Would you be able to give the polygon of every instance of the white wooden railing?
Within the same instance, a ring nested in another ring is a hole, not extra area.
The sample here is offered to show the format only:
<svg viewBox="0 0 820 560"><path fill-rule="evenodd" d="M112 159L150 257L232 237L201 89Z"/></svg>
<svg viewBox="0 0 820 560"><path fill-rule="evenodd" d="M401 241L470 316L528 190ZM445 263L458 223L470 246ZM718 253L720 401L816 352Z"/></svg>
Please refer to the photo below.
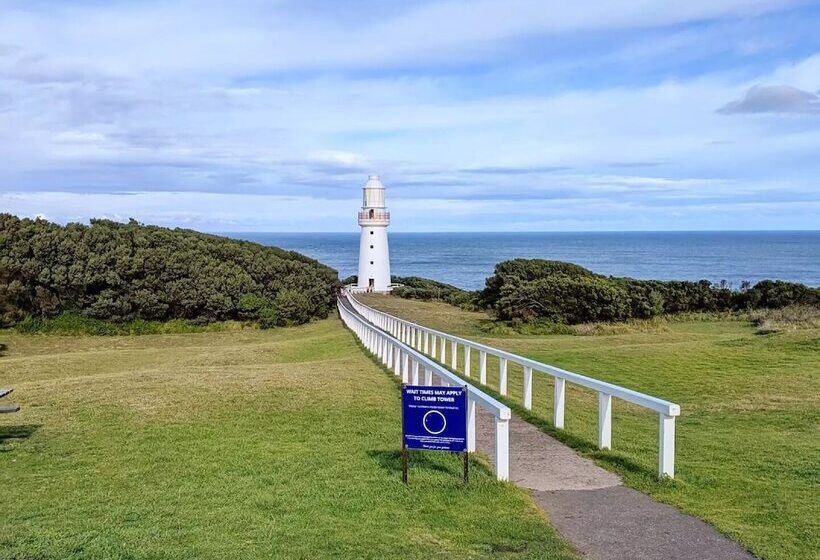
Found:
<svg viewBox="0 0 820 560"><path fill-rule="evenodd" d="M387 331L385 319L373 313L374 320L369 320L356 311L356 307L361 305L350 296L349 291L345 290L345 294L338 300L337 305L341 319L354 333L368 350L372 353L389 369L402 378L403 383L432 385L434 377L443 385L465 385L464 380L411 346ZM489 412L495 417L495 450L494 465L497 478L501 480L509 480L509 421L511 417L510 408L471 384L466 383L468 395L467 406L467 447L469 452L474 452L476 447L476 404ZM351 302L351 307L346 306L345 301Z"/></svg>
<svg viewBox="0 0 820 560"><path fill-rule="evenodd" d="M450 366L455 372L458 368L458 346L463 348L463 372L466 377L471 377L471 350L479 351L479 383L487 385L487 356L495 356L499 362L499 382L498 393L507 396L508 363L519 364L523 370L522 404L527 410L532 408L532 387L533 373L542 373L551 376L554 381L553 423L556 428L563 429L567 382L598 392L598 446L602 449L612 449L612 398L615 397L658 413L659 419L659 448L658 477L674 477L675 447L675 419L680 413L679 405L665 400L524 357L426 327L394 316L362 304L351 295L350 302L361 315L390 333L404 343L436 359L443 364L447 364L447 342L450 344Z"/></svg>

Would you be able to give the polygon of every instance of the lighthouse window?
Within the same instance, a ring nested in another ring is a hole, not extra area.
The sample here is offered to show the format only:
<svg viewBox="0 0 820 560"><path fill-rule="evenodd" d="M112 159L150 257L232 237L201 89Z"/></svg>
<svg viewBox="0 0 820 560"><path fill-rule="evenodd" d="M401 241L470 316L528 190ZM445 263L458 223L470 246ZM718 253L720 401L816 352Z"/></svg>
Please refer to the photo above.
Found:
<svg viewBox="0 0 820 560"><path fill-rule="evenodd" d="M371 230L370 233L372 236L374 233L374 231Z"/></svg>
<svg viewBox="0 0 820 560"><path fill-rule="evenodd" d="M373 265L374 263L374 261L370 261L370 264Z"/></svg>
<svg viewBox="0 0 820 560"><path fill-rule="evenodd" d="M370 245L370 249L373 249L374 247L374 245Z"/></svg>

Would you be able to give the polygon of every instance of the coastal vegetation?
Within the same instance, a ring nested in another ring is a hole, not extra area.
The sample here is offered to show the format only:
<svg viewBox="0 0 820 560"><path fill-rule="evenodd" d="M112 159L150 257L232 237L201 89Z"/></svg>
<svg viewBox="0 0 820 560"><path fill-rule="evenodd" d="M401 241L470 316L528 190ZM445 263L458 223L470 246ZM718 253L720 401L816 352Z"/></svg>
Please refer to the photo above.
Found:
<svg viewBox="0 0 820 560"><path fill-rule="evenodd" d="M336 271L300 254L258 244L185 230L143 225L135 221L120 223L108 220L92 220L91 225L73 224L62 226L43 220L21 219L8 214L0 214L0 325L10 325L29 320L27 328L50 324L42 321L68 314L61 322L78 324L76 317L111 322L179 320L195 324L229 320L257 321L263 327L300 324L326 317L334 304L338 277Z"/></svg>
<svg viewBox="0 0 820 560"><path fill-rule="evenodd" d="M8 347L0 360L3 385L13 386L20 413L0 417L0 480L5 505L0 521L0 558L75 559L276 558L517 558L567 560L574 557L524 490L498 482L482 459L474 457L467 486L461 480L461 457L442 453L413 453L409 488L401 482L400 439L400 394L394 376L379 368L358 346L354 336L334 318L286 329L138 336L27 336L10 331L0 332Z"/></svg>
<svg viewBox="0 0 820 560"><path fill-rule="evenodd" d="M437 300L470 309L475 307L475 298L474 294L451 285L433 280L413 276L401 277L393 277L393 282L400 285L392 293L402 298L425 300Z"/></svg>
<svg viewBox="0 0 820 560"><path fill-rule="evenodd" d="M361 294L362 302L419 323L681 404L681 416L677 419L676 480L657 482L657 416L617 400L613 404L613 451L597 450L597 394L567 384L565 431L552 426L552 382L547 376L535 375L532 411L524 410L520 403L524 375L519 367L509 367L508 397L498 396L498 361L489 357L487 390L511 406L526 419L623 477L626 484L704 519L760 557L772 560L820 557L820 510L816 499L820 445L816 436L820 420L820 315L813 305L739 313L687 313L628 322L575 325L596 336L526 335L509 328L488 332L494 321L483 312L469 311L440 302ZM478 352L472 352L471 371L478 371Z"/></svg>
<svg viewBox="0 0 820 560"><path fill-rule="evenodd" d="M443 301L463 308L485 309L498 319L520 330L532 332L535 324L541 332L561 331L560 326L594 322L616 322L634 319L640 320L677 314L734 312L761 309L779 309L791 306L817 306L820 302L820 289L789 282L765 280L752 285L745 284L735 291L726 285L715 285L709 282L641 280L600 275L572 263L535 259L515 259L496 264L493 276L486 279L486 288L476 292L463 291L453 286L415 277L400 279L403 286L392 292L397 296L410 299Z"/></svg>

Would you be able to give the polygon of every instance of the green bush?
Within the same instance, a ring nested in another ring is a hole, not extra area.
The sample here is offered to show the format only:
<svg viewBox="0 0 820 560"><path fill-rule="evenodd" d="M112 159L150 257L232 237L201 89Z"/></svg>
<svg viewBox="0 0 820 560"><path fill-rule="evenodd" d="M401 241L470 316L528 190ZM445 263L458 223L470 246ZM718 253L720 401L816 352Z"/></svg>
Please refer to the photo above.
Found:
<svg viewBox="0 0 820 560"><path fill-rule="evenodd" d="M448 284L414 276L408 277L393 276L391 282L402 285L392 290L392 294L406 299L431 300L443 301L460 307L471 308L475 306L475 292L469 292Z"/></svg>
<svg viewBox="0 0 820 560"><path fill-rule="evenodd" d="M302 324L309 320L311 313L311 308L309 299L302 293L294 290L285 289L279 292L274 301L274 305L276 317L276 324L283 326L288 326Z"/></svg>
<svg viewBox="0 0 820 560"><path fill-rule="evenodd" d="M260 327L264 329L273 328L279 324L279 318L276 309L272 306L266 306L258 311L259 323Z"/></svg>
<svg viewBox="0 0 820 560"><path fill-rule="evenodd" d="M779 281L763 281L739 291L733 291L723 285L716 286L705 280L696 282L640 280L599 275L573 264L535 259L518 259L499 263L493 276L487 279L485 288L476 298L480 305L491 310L500 319L516 323L542 321L572 324L605 321L622 321L626 319L646 319L666 314L697 312L716 312L763 308L779 308L791 305L818 305L820 290L799 284Z"/></svg>
<svg viewBox="0 0 820 560"><path fill-rule="evenodd" d="M273 247L185 230L146 226L133 221L126 224L105 220L92 220L91 225L70 224L65 227L42 220L21 219L8 214L0 214L0 324L10 325L29 317L52 318L67 312L89 319L119 322L138 320L157 321L181 319L198 324L228 320L261 320L264 309L272 307L278 310L277 297L284 289L300 294L298 309L285 319L289 325L327 316L334 303L338 277L334 270L302 255Z"/></svg>

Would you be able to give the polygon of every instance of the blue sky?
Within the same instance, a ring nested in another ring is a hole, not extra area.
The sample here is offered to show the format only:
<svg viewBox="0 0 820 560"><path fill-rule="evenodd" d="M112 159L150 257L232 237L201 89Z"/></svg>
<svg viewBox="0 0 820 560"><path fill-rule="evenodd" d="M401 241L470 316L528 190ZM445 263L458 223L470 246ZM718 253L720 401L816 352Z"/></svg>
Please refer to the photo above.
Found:
<svg viewBox="0 0 820 560"><path fill-rule="evenodd" d="M395 231L552 231L730 229L819 229L820 219L820 4L807 2L731 0L551 2L547 0L465 1L246 1L172 0L135 2L0 0L0 210L63 222L105 217L214 231L352 231L366 174L378 172L385 182Z"/></svg>

